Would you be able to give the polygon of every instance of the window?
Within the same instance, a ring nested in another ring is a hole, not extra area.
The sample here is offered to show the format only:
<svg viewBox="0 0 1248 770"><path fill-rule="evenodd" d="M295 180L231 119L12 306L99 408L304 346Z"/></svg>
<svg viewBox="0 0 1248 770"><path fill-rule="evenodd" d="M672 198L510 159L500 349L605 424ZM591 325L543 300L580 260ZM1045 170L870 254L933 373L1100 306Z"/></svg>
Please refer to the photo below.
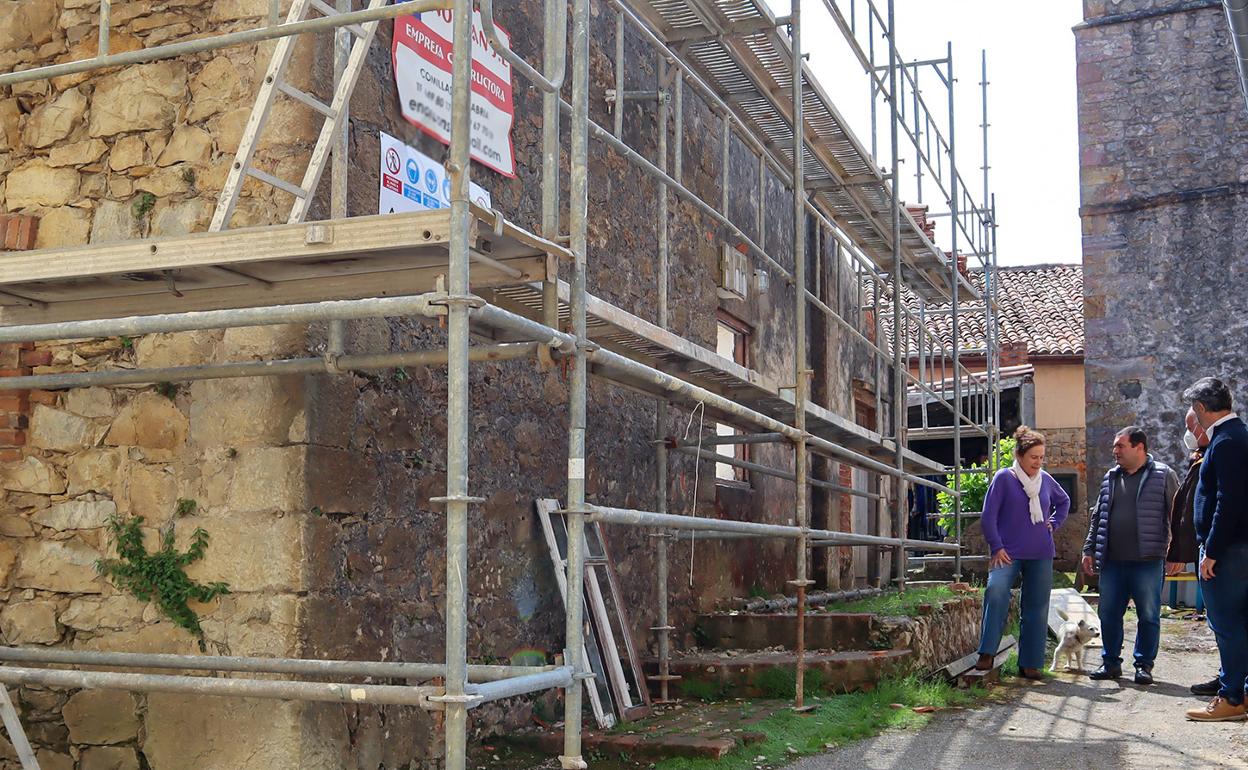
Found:
<svg viewBox="0 0 1248 770"><path fill-rule="evenodd" d="M748 327L740 321L721 311L717 319L717 339L716 350L717 354L746 367L750 366L748 354L750 333ZM748 473L745 469L725 463L716 463L716 482L748 484ZM722 444L717 446L717 453L722 456L742 461L749 460L748 444ZM737 435L741 432L727 424L717 423L715 427L717 436L722 437Z"/></svg>

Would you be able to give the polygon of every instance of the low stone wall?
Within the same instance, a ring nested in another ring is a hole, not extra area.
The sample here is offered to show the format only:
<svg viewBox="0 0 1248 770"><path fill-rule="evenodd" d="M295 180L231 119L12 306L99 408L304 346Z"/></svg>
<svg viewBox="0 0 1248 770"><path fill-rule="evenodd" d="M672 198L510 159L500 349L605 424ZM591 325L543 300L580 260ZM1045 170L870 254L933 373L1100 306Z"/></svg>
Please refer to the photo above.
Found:
<svg viewBox="0 0 1248 770"><path fill-rule="evenodd" d="M911 672L925 672L937 669L975 650L978 646L983 608L982 597L977 596L965 596L938 604L920 606L920 614L915 617L877 617L876 622L878 631L887 640L889 649L909 649L913 654L909 661Z"/></svg>

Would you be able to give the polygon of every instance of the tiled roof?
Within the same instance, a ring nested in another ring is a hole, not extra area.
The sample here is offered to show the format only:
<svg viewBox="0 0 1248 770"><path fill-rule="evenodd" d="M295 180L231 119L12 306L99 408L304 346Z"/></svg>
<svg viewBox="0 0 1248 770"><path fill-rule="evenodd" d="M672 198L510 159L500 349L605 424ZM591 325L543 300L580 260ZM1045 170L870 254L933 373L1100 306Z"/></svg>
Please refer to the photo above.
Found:
<svg viewBox="0 0 1248 770"><path fill-rule="evenodd" d="M996 272L1001 310L999 316L999 342L1003 345L1026 341L1029 355L1054 356L1082 356L1084 352L1084 336L1082 266L1066 264L999 267ZM985 346L985 326L982 303L970 303L959 306L971 312L962 313L959 331L961 348L968 351L982 351ZM950 314L935 312L926 317L927 324L946 345L950 343L952 326ZM983 270L970 270L969 279L976 289L983 292ZM917 313L917 300L903 289L903 300ZM929 305L928 311L948 310L948 305ZM884 323L886 336L891 338L891 324ZM912 339L910 355L918 355Z"/></svg>

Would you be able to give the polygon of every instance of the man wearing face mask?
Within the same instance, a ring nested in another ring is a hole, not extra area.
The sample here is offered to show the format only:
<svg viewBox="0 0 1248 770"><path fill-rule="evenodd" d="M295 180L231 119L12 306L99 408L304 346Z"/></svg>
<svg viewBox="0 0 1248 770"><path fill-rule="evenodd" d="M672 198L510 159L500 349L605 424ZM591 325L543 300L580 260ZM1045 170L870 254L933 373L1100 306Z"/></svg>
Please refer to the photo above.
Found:
<svg viewBox="0 0 1248 770"><path fill-rule="evenodd" d="M1245 683L1248 678L1248 471L1248 426L1234 413L1230 390L1221 380L1206 376L1184 391L1183 397L1210 438L1194 497L1193 518L1200 550L1199 573L1209 624L1215 635L1222 666L1220 690L1206 707L1187 711L1187 719L1195 721L1241 721L1248 717L1245 708Z"/></svg>
<svg viewBox="0 0 1248 770"><path fill-rule="evenodd" d="M1199 551L1193 514L1194 498L1205 451L1209 444L1209 437L1197 419L1195 414L1190 408L1186 415L1186 430L1183 441L1189 453L1189 465L1172 502L1170 521L1170 545L1166 559L1166 575L1171 576L1181 574L1188 563L1199 563ZM1221 687L1220 674L1209 681L1192 685L1190 689L1194 694L1207 697L1217 695Z"/></svg>

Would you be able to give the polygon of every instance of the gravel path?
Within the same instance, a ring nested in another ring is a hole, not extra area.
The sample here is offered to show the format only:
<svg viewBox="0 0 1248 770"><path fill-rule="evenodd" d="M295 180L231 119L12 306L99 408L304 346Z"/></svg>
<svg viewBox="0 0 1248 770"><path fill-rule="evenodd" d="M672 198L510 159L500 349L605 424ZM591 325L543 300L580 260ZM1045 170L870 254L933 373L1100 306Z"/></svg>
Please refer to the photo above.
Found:
<svg viewBox="0 0 1248 770"><path fill-rule="evenodd" d="M1209 679L1217 670L1217 655L1211 634L1204 623L1167 618L1163 622L1162 649L1155 668L1156 686L1139 688L1128 679L1117 682L1094 682L1082 674L1062 674L1043 683L1005 685L1004 702L978 710L941 713L923 730L895 731L790 765L788 770L885 769L965 768L1079 770L1094 768L1248 768L1248 723L1197 724L1184 720L1183 711L1203 703L1186 689L1191 683ZM1099 664L1099 650L1088 654L1089 670ZM1127 659L1134 639L1133 629L1127 628Z"/></svg>

